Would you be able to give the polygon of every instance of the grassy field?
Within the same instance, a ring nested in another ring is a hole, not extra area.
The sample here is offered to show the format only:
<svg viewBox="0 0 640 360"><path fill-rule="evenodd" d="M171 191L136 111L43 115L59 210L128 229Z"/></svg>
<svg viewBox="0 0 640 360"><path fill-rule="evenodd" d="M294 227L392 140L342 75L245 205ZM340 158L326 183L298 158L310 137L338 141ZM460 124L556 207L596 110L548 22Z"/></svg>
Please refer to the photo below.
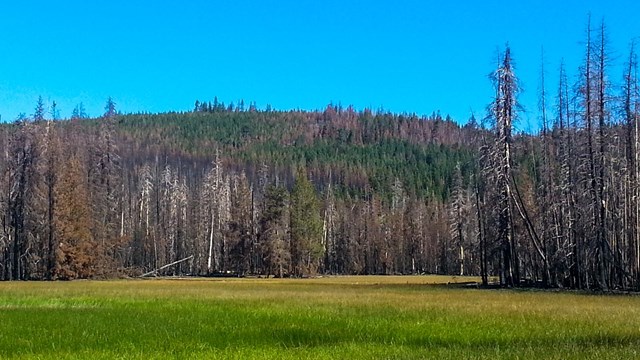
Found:
<svg viewBox="0 0 640 360"><path fill-rule="evenodd" d="M601 296L573 293L469 289L445 284L470 280L465 278L417 277L346 277L292 280L260 279L217 279L48 282L0 282L0 358L71 359L213 359L333 359L498 358L617 359L640 358L640 296Z"/></svg>

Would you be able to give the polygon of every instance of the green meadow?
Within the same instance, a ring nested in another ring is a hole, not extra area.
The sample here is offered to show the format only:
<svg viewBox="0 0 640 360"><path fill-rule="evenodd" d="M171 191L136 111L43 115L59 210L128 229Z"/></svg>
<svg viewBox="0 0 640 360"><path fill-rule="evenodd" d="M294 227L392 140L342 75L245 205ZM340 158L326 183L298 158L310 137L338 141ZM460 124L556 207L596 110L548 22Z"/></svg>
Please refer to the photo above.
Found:
<svg viewBox="0 0 640 360"><path fill-rule="evenodd" d="M552 358L557 359L617 359L640 358L640 297L632 295L599 295L565 292L479 289L454 284L477 279L427 276L386 277L344 277L309 279L170 279L60 282L0 282L0 358L5 359L403 359L519 358L524 359Z"/></svg>

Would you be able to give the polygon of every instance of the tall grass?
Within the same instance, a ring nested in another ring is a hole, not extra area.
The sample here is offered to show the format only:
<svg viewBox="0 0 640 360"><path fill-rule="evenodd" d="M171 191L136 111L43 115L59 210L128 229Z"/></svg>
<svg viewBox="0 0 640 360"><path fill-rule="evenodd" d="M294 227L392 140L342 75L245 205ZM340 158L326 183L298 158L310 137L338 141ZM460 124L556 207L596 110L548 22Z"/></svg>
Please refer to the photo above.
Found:
<svg viewBox="0 0 640 360"><path fill-rule="evenodd" d="M0 283L0 358L75 359L176 359L266 359L303 359L522 358L613 358L640 358L640 298L635 296L601 296L572 293L467 289L444 284L470 280L463 278L420 277L339 277L335 278L292 280L256 279L204 280L157 280Z"/></svg>

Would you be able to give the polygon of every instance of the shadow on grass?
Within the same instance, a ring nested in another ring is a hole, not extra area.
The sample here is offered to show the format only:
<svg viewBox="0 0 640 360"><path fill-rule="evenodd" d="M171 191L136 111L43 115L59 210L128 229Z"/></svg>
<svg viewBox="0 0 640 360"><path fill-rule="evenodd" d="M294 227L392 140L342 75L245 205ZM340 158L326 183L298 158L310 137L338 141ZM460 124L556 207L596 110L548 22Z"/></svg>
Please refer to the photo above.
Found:
<svg viewBox="0 0 640 360"><path fill-rule="evenodd" d="M444 348L467 348L471 349L484 348L501 348L505 349L512 348L527 348L531 347L540 348L579 348L602 347L625 347L636 348L640 346L640 335L630 336L607 334L592 334L590 335L579 335L568 338L560 338L556 336L514 337L505 337L501 338L495 337L479 338L471 339L460 337L455 338L451 337L431 336L418 337L409 340L405 345L410 347L421 348L437 347Z"/></svg>
<svg viewBox="0 0 640 360"><path fill-rule="evenodd" d="M516 337L494 337L490 336L473 338L463 337L453 337L446 334L428 334L402 339L396 339L391 333L387 336L359 336L355 334L348 336L330 331L320 332L303 328L287 328L285 329L274 329L268 338L262 338L266 341L256 341L253 346L269 346L275 345L282 348L336 347L345 344L349 344L395 346L400 346L418 349L430 349L434 348L447 349L466 349L470 350L487 349L510 349L514 350L530 348L564 349L581 348L640 348L640 335L630 336L607 334L578 335L567 338L560 338L556 336ZM261 339L258 335L254 340Z"/></svg>

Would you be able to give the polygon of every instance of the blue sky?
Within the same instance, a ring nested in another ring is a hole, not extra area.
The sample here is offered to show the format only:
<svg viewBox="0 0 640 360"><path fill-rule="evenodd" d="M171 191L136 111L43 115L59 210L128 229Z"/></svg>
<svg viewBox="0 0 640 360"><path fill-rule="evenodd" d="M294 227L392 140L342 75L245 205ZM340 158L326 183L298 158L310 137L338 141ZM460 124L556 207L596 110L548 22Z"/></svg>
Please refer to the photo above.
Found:
<svg viewBox="0 0 640 360"><path fill-rule="evenodd" d="M438 110L464 123L472 111L482 117L493 92L486 76L495 68L497 50L509 41L524 90L519 99L526 109L519 126L525 130L535 122L541 46L545 48L549 91L555 90L559 60L565 58L572 79L583 56L583 40L587 15L590 11L596 25L604 16L609 32L614 63L623 64L631 38L640 36L640 1L556 1L288 1L99 1L6 1L0 7L0 113L4 121L13 120L21 112L31 115L39 94L49 103L57 101L63 117L69 116L74 106L82 101L91 116L100 115L106 98L112 95L122 112L189 110L196 99L211 100L216 96L227 103L241 99L256 102L260 108L270 104L277 109L320 109L330 102L400 112L428 114ZM622 71L613 65L610 75L612 81L619 81Z"/></svg>

